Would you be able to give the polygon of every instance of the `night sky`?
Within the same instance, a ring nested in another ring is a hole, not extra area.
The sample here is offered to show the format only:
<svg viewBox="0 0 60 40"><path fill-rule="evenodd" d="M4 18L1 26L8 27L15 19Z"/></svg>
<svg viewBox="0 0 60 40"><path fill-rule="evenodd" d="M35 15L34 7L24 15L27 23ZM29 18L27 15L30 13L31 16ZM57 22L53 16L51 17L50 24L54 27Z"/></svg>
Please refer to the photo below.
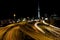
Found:
<svg viewBox="0 0 60 40"><path fill-rule="evenodd" d="M13 14L15 13L17 18L21 17L25 17L29 16L32 17L32 16L36 14L34 14L35 10L35 4L34 0L32 1L33 0L29 1L28 0L26 1L27 0L22 1L24 0L20 1L15 0L11 1L0 1L1 2L0 5L0 18L4 19L5 18L13 18Z"/></svg>
<svg viewBox="0 0 60 40"><path fill-rule="evenodd" d="M28 17L32 17L35 16L36 18L37 14L37 5L38 7L37 3L38 5L38 0L25 0L19 1L15 0L11 1L7 0L9 1L0 1L0 19L13 18L13 14L15 13L16 14L16 18L25 17L30 16ZM59 1L57 4L55 1L45 1L41 0L43 1L39 1L40 7L41 16L45 16L44 15L46 12L49 16L50 15L54 13L55 11L56 15L58 13L60 13L59 11L60 11ZM57 7L56 8L56 6L57 6ZM49 13L50 13L51 14L49 14Z"/></svg>
<svg viewBox="0 0 60 40"><path fill-rule="evenodd" d="M56 14L59 16L60 16L60 2L59 1L55 1L55 0L54 1L48 0L43 0L40 2L41 14L41 15L45 14L46 12L50 17L50 15L55 13ZM42 13L43 13L44 14L42 14Z"/></svg>

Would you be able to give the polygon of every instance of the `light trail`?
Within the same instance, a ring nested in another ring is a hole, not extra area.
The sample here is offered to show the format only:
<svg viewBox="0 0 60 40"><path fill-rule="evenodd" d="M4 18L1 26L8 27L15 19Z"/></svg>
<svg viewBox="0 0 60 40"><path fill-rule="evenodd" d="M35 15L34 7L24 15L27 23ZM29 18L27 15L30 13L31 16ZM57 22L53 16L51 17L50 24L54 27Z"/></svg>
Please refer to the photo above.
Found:
<svg viewBox="0 0 60 40"><path fill-rule="evenodd" d="M60 28L59 28L47 23L43 20L43 22L45 25L49 25L49 26L57 29L60 30Z"/></svg>
<svg viewBox="0 0 60 40"><path fill-rule="evenodd" d="M36 22L34 25L38 30L45 34L45 33L40 27L39 28L37 24L41 22Z"/></svg>
<svg viewBox="0 0 60 40"><path fill-rule="evenodd" d="M40 22L36 22L35 24L33 23L34 25L31 26L33 27L36 28L37 31L38 31L38 33L34 31L34 29L33 28L30 28L30 26L29 25L25 25L27 23L28 24L27 22L20 22L15 24L12 24L5 26L5 28L2 31L0 30L1 33L0 33L0 38L2 38L3 37L3 40L12 40L13 39L13 40L19 40L19 39L23 39L21 37L20 31L29 36L32 37L33 39L36 39L36 40L59 40L60 39L60 33L55 31L59 31L57 29L50 26L46 26L47 24L45 23L46 24L39 27L38 25ZM3 37L3 34L6 33L6 35L4 35L4 37ZM47 31L45 29L47 29ZM56 35L57 33L58 35ZM57 39L56 37L58 37ZM42 27L42 28L39 28ZM20 36L20 37L17 37ZM28 26L26 27L26 26ZM11 27L13 27L11 28ZM48 31L50 31L48 32ZM48 35L48 34L50 34ZM55 36L57 36L55 37ZM18 39L18 38L20 38ZM43 23L44 24L44 23ZM44 29L43 29L44 28ZM8 30L9 29L9 30ZM56 30L55 30L56 29ZM7 30L8 30L8 31ZM38 31L39 30L39 31ZM46 35L47 34L47 35ZM16 35L16 36L15 35Z"/></svg>
<svg viewBox="0 0 60 40"><path fill-rule="evenodd" d="M48 27L45 27L45 29L47 29L49 32L51 32L52 34L58 37L60 36L60 33L57 32L55 30ZM57 35L56 34L57 34ZM59 35L59 36L58 36Z"/></svg>

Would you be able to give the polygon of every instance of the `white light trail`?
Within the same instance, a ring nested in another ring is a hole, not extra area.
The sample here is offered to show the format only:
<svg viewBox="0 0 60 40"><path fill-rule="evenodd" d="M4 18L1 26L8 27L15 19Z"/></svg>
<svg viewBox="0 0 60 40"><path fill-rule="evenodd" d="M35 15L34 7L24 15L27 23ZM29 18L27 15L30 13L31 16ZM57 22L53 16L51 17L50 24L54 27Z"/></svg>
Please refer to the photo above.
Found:
<svg viewBox="0 0 60 40"><path fill-rule="evenodd" d="M40 27L39 28L37 24L41 22L36 22L34 26L40 31L45 34L45 33Z"/></svg>
<svg viewBox="0 0 60 40"><path fill-rule="evenodd" d="M48 27L45 27L45 30L46 28L49 32L53 33L52 34L58 37L59 37L60 33L55 31L55 30ZM55 35L57 33L58 35Z"/></svg>
<svg viewBox="0 0 60 40"><path fill-rule="evenodd" d="M60 30L60 28L59 28L47 23L43 20L43 23L52 27Z"/></svg>

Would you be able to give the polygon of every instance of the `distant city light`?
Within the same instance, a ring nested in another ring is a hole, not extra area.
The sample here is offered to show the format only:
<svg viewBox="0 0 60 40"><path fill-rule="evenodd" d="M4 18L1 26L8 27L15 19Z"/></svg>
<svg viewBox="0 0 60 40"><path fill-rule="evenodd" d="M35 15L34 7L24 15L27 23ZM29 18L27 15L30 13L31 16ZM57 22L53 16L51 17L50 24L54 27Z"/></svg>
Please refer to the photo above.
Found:
<svg viewBox="0 0 60 40"><path fill-rule="evenodd" d="M26 18L23 18L23 21L26 21Z"/></svg>
<svg viewBox="0 0 60 40"><path fill-rule="evenodd" d="M48 20L48 18L45 18L45 20Z"/></svg>

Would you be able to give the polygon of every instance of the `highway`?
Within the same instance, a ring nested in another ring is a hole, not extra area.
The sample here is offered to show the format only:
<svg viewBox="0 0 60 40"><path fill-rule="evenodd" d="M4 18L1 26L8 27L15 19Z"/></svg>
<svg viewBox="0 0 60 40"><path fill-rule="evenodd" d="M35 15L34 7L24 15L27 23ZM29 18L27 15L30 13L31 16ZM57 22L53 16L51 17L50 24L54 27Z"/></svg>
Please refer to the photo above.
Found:
<svg viewBox="0 0 60 40"><path fill-rule="evenodd" d="M49 25L46 25L49 23L45 24L44 22L40 23L42 22L29 22L31 23L27 22L18 22L20 23L11 24L4 27L1 27L0 30L0 40L24 40L24 35L28 35L29 36L35 40L60 40L60 28L56 28L55 26L53 27ZM32 40L32 39L31 38L31 40Z"/></svg>

